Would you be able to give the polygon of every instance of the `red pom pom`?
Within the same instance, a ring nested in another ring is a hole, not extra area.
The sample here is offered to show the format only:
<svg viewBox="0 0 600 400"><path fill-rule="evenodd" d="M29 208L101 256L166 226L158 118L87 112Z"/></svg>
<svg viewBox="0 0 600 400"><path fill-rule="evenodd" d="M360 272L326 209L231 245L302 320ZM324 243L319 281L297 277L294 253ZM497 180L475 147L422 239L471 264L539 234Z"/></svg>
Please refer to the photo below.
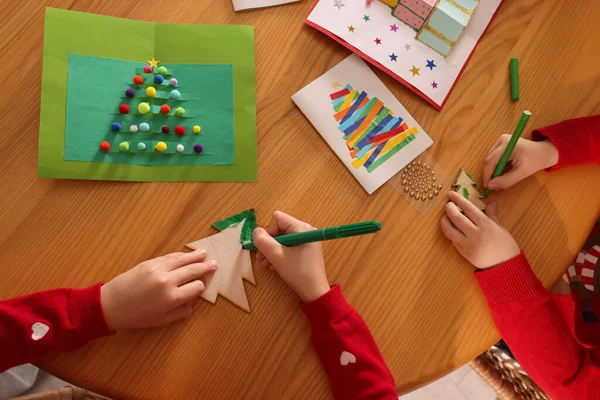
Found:
<svg viewBox="0 0 600 400"><path fill-rule="evenodd" d="M130 106L126 104L121 104L119 107L119 112L122 114L128 114L130 110Z"/></svg>
<svg viewBox="0 0 600 400"><path fill-rule="evenodd" d="M170 106L166 104L163 104L160 108L160 112L164 114L168 114L171 110Z"/></svg>
<svg viewBox="0 0 600 400"><path fill-rule="evenodd" d="M185 133L185 128L183 126L179 125L175 127L175 133L180 136L183 136Z"/></svg>
<svg viewBox="0 0 600 400"><path fill-rule="evenodd" d="M149 66L144 66L144 72L147 73L151 73L152 71L152 67L148 65Z"/></svg>
<svg viewBox="0 0 600 400"><path fill-rule="evenodd" d="M170 132L170 128L167 126L162 126L162 131L163 133L168 134Z"/></svg>
<svg viewBox="0 0 600 400"><path fill-rule="evenodd" d="M143 84L144 80L145 79L141 76L139 75L135 75L133 79L134 84L139 85Z"/></svg>
<svg viewBox="0 0 600 400"><path fill-rule="evenodd" d="M102 141L100 145L100 150L104 151L105 152L109 151L111 147L110 143L106 141Z"/></svg>

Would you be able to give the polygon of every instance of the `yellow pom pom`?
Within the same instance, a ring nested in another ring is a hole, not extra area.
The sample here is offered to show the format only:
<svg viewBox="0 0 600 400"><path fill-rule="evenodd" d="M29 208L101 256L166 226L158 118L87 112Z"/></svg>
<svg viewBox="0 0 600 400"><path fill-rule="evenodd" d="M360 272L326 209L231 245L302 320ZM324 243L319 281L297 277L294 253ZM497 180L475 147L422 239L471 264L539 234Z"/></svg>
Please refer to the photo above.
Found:
<svg viewBox="0 0 600 400"><path fill-rule="evenodd" d="M156 89L153 87L151 86L146 89L146 95L149 97L154 97L156 94Z"/></svg>
<svg viewBox="0 0 600 400"><path fill-rule="evenodd" d="M150 106L147 102L143 102L138 105L138 112L141 114L145 114L149 112L150 110Z"/></svg>
<svg viewBox="0 0 600 400"><path fill-rule="evenodd" d="M161 141L156 144L155 149L160 152L164 152L167 148L167 144Z"/></svg>
<svg viewBox="0 0 600 400"><path fill-rule="evenodd" d="M197 125L193 126L193 132L197 134L200 133L201 129L201 127Z"/></svg>

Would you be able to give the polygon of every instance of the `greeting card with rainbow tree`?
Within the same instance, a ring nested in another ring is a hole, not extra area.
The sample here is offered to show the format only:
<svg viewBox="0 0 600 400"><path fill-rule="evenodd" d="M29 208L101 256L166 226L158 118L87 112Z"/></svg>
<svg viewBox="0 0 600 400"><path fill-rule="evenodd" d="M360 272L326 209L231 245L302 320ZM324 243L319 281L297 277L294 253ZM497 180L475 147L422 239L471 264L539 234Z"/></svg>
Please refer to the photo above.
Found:
<svg viewBox="0 0 600 400"><path fill-rule="evenodd" d="M379 98L369 98L366 92L353 89L352 85L346 85L344 89L335 92L330 95L335 113L334 117L337 122L345 140L352 158L352 164L355 169L364 168L370 173L380 166L414 139L419 132L416 127L409 127L401 116L395 116L392 109L387 108Z"/></svg>

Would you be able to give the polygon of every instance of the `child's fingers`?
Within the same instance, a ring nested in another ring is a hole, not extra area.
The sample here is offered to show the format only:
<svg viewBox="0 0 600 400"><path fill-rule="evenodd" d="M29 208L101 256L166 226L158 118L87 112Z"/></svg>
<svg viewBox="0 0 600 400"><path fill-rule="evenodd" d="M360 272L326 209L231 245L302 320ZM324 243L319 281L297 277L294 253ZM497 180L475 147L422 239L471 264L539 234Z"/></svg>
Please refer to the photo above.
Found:
<svg viewBox="0 0 600 400"><path fill-rule="evenodd" d="M492 177L494 171L503 153L506 146L498 146L495 150L491 151L485 159L484 162L482 174L483 174L483 186L488 188L488 183Z"/></svg>
<svg viewBox="0 0 600 400"><path fill-rule="evenodd" d="M480 226L485 219L486 219L485 214L469 201L459 194L455 192L449 192L448 195L449 199L457 205L463 211L467 218L476 226Z"/></svg>
<svg viewBox="0 0 600 400"><path fill-rule="evenodd" d="M487 187L494 190L507 189L526 177L527 175L522 168L517 165L512 168L511 170L496 178L490 180Z"/></svg>
<svg viewBox="0 0 600 400"><path fill-rule="evenodd" d="M199 280L195 280L181 286L176 289L175 302L176 306L189 302L198 297L204 292L205 286L203 282Z"/></svg>
<svg viewBox="0 0 600 400"><path fill-rule="evenodd" d="M460 243L465 239L465 235L460 231L453 226L450 220L446 214L441 220L441 228L443 233L448 239L454 243Z"/></svg>
<svg viewBox="0 0 600 400"><path fill-rule="evenodd" d="M476 230L476 226L465 216L461 213L456 204L452 202L448 202L446 205L446 213L453 225L466 235L468 233L472 232Z"/></svg>
<svg viewBox="0 0 600 400"><path fill-rule="evenodd" d="M264 256L267 259L272 263L277 263L283 259L284 253L284 247L280 244L270 235L262 228L256 228L253 233L253 237L254 243L256 247Z"/></svg>
<svg viewBox="0 0 600 400"><path fill-rule="evenodd" d="M271 221L269 225L268 231L271 236L275 236L290 233L302 232L307 231L314 229L312 226L289 215L280 211L275 211L272 217Z"/></svg>
<svg viewBox="0 0 600 400"><path fill-rule="evenodd" d="M265 260L265 256L262 253L258 252L256 254L256 260L259 262L261 262Z"/></svg>
<svg viewBox="0 0 600 400"><path fill-rule="evenodd" d="M164 267L165 270L170 271L190 264L195 263L202 262L206 257L207 253L205 249L200 249L187 253L175 253L169 254L158 259Z"/></svg>
<svg viewBox="0 0 600 400"><path fill-rule="evenodd" d="M496 223L496 224L501 225L501 224L497 216L497 203L493 203L489 204L486 208L485 213L488 217Z"/></svg>
<svg viewBox="0 0 600 400"><path fill-rule="evenodd" d="M498 148L502 146L503 150L507 145L510 140L511 136L512 135L506 134L502 134L504 135L501 135L490 149L488 152L488 155Z"/></svg>
<svg viewBox="0 0 600 400"><path fill-rule="evenodd" d="M209 260L203 263L193 263L177 269L170 272L171 277L177 286L183 285L189 282L200 278L209 273L213 272L217 269L218 265L216 260Z"/></svg>
<svg viewBox="0 0 600 400"><path fill-rule="evenodd" d="M175 321L187 318L192 315L193 309L193 301L188 302L183 304L170 311L166 316L165 324L169 324Z"/></svg>

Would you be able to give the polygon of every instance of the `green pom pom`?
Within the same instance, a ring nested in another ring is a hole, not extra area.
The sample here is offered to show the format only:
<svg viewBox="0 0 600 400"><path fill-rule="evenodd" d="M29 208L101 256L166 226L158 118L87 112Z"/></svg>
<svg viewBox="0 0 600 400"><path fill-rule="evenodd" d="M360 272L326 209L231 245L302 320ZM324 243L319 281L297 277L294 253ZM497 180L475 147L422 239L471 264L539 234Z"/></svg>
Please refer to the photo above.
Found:
<svg viewBox="0 0 600 400"><path fill-rule="evenodd" d="M184 108L182 107L178 107L177 109L176 107L175 114L176 116L180 117L184 116L185 112Z"/></svg>
<svg viewBox="0 0 600 400"><path fill-rule="evenodd" d="M121 142L119 145L119 150L122 152L127 152L129 149L129 143L127 142Z"/></svg>
<svg viewBox="0 0 600 400"><path fill-rule="evenodd" d="M162 75L166 75L167 73L167 68L163 66L162 66L158 68L157 72Z"/></svg>

